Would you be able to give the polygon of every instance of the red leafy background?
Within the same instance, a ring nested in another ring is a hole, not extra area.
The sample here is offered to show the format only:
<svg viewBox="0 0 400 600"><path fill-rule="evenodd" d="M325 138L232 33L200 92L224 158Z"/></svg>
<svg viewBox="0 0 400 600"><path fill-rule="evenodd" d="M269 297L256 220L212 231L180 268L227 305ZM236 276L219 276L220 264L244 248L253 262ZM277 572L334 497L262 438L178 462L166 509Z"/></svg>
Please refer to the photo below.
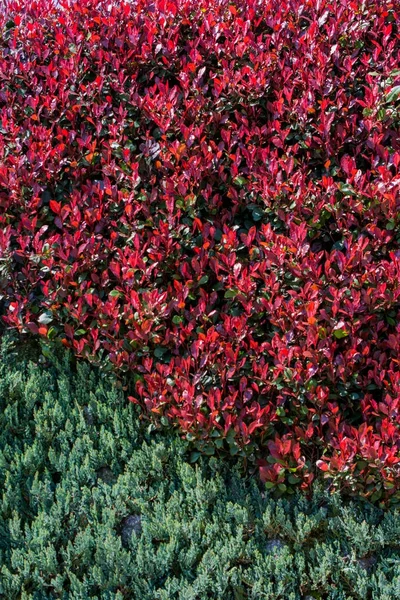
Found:
<svg viewBox="0 0 400 600"><path fill-rule="evenodd" d="M160 421L178 425L200 452L228 451L256 461L267 487L282 491L309 486L317 473L332 484L382 503L399 500L400 308L400 113L400 70L399 3L386 1L226 0L139 0L132 3L82 0L52 9L48 0L10 3L0 20L0 310L5 325L70 346L77 355L130 372L135 383L131 398Z"/></svg>

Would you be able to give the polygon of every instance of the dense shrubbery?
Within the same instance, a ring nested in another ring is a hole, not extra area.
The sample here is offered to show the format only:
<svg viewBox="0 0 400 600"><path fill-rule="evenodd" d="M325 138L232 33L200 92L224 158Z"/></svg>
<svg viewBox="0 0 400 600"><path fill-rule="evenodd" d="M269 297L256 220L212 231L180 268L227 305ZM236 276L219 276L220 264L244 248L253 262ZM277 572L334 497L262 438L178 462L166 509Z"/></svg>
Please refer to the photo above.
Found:
<svg viewBox="0 0 400 600"><path fill-rule="evenodd" d="M400 314L399 147L400 48L398 3L385 0L352 1L258 0L138 0L131 3L81 0L58 13L46 0L14 2L1 20L0 90L0 309L7 325L65 343L78 354L135 373L134 399L158 418L178 424L203 452L211 454L216 448L266 460L260 463L261 477L272 487L309 486L317 467L337 485L379 501L399 497Z"/></svg>
<svg viewBox="0 0 400 600"><path fill-rule="evenodd" d="M0 358L0 598L31 600L77 599L204 600L314 600L393 600L400 596L400 516L398 511L386 512L367 503L339 501L339 496L315 491L311 501L296 495L289 501L262 495L254 479L250 482L238 476L237 470L212 457L201 457L195 466L184 460L188 444L179 438L148 431L148 424L138 419L137 408L129 404L113 378L82 362L75 373L67 356L57 361L32 353L30 362L4 340Z"/></svg>

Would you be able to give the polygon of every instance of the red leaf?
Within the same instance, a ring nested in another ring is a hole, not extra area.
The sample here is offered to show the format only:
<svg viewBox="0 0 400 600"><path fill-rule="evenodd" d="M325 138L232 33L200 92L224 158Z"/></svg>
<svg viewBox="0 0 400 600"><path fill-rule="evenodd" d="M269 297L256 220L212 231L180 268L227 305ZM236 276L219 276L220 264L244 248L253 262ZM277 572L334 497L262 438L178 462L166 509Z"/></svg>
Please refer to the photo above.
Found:
<svg viewBox="0 0 400 600"><path fill-rule="evenodd" d="M318 460L316 463L316 465L318 468L324 472L328 471L329 467L327 463L321 460Z"/></svg>
<svg viewBox="0 0 400 600"><path fill-rule="evenodd" d="M58 202L54 200L50 200L49 204L50 208L54 213L59 214L61 209L61 204Z"/></svg>

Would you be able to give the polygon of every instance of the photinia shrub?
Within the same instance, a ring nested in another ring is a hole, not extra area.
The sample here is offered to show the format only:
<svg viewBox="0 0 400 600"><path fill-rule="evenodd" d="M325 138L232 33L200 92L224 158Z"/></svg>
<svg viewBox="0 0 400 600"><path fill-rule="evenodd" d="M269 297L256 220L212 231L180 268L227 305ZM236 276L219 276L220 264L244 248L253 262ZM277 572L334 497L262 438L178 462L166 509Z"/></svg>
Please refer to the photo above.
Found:
<svg viewBox="0 0 400 600"><path fill-rule="evenodd" d="M383 0L137 0L129 3L98 0L62 1L52 8L46 0L11 2L0 19L0 309L4 325L70 346L76 354L134 375L132 398L159 421L178 425L199 452L231 451L257 461L262 479L276 491L309 486L317 473L343 489L364 494L373 501L394 501L400 497L400 215L400 3Z"/></svg>

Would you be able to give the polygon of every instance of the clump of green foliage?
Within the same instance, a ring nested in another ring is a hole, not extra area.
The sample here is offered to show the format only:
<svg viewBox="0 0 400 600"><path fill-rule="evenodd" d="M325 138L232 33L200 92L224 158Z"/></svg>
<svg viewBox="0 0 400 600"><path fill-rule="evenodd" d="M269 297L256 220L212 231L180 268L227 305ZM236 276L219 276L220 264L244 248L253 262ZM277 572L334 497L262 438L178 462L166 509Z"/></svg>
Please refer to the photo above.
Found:
<svg viewBox="0 0 400 600"><path fill-rule="evenodd" d="M78 599L203 600L314 600L393 600L400 597L400 515L394 510L386 512L365 502L345 501L318 488L310 499L297 494L289 499L274 499L260 489L257 479L244 478L235 466L202 455L194 465L188 459L188 444L170 432L152 431L130 403L114 377L84 363L74 365L68 355L46 357L38 350L23 349L8 336L3 339L0 360L0 598L28 600Z"/></svg>

